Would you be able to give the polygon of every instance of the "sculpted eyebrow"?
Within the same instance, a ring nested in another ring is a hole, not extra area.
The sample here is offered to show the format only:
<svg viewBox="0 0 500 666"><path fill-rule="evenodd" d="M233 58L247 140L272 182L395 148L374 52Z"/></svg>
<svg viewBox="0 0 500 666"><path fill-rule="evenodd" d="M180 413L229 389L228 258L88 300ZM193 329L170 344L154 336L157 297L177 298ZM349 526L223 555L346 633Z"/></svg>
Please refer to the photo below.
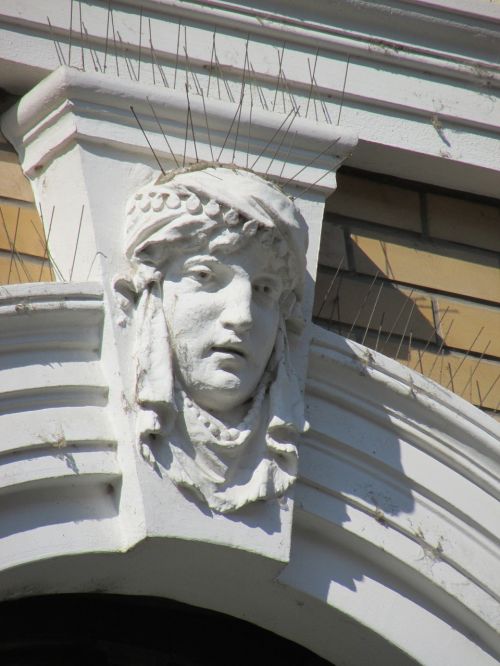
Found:
<svg viewBox="0 0 500 666"><path fill-rule="evenodd" d="M184 268L188 268L194 265L201 263L212 263L214 264L219 262L214 256L210 255L198 255L200 256L191 257L186 260L183 265Z"/></svg>
<svg viewBox="0 0 500 666"><path fill-rule="evenodd" d="M263 272L262 274L259 274L255 276L253 281L258 281L260 280L268 282L273 284L274 285L278 286L282 284L282 282L281 278L277 276L267 272Z"/></svg>

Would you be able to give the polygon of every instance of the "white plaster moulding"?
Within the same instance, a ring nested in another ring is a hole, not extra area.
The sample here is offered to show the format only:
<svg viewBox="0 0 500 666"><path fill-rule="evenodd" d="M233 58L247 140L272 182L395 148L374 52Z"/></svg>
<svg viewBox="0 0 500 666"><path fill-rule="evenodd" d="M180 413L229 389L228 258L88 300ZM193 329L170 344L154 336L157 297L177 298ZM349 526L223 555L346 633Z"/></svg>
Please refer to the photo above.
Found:
<svg viewBox="0 0 500 666"><path fill-rule="evenodd" d="M31 176L41 170L46 162L65 150L70 143L81 141L111 145L117 148L151 156L151 152L130 108L132 106L157 153L163 161L172 163L172 157L152 112L152 106L178 160L182 162L186 136L186 96L180 92L149 87L100 74L88 73L62 66L24 96L17 106L7 112L2 118L2 131L15 145L22 159L24 171ZM286 116L258 109L238 111L238 104L206 99L204 106L201 97L190 96L190 105L194 134L198 138L196 150L191 138L193 132L188 124L187 159L194 160L197 149L202 160L210 161L207 121L214 155L223 162L235 162L241 166L252 165L260 155L254 170L285 181L301 170L294 179L294 185L310 186L323 191L331 191L335 183L334 171L349 156L358 141L354 134L337 127L296 118L293 127L296 138L287 155L287 163L283 164L282 158L270 159L280 142L291 116L283 126ZM229 127L238 121L240 141L235 152L233 138L228 136ZM283 143L282 152L287 148L291 137Z"/></svg>
<svg viewBox="0 0 500 666"><path fill-rule="evenodd" d="M380 3L376 6L363 0L346 3L355 7L361 16L367 12L374 25L364 33L359 30L342 29L338 27L342 17L343 6L339 2L324 4L322 8L331 14L326 16L322 14L313 19L293 18L284 6L282 12L263 10L255 6L246 8L243 3L223 2L216 0L207 0L202 3L173 0L145 0L143 7L181 17L189 21L195 18L213 24L274 38L282 42L285 31L287 42L305 45L315 49L319 47L333 52L362 56L372 61L404 65L410 69L429 72L462 80L477 82L478 77L484 78L490 86L500 87L500 73L494 41L500 37L488 24L493 18L489 15L481 18L476 14L476 25L467 25L473 16L467 12L461 25L456 20L456 16L436 18L417 14L418 4L413 1L413 7L395 9L394 2ZM490 48L476 57L465 57L454 51L442 49L442 35L455 31L462 37L467 36L476 45L481 37L481 44L489 40ZM434 48L423 47L404 34L404 26L406 22L423 30L427 40L434 39ZM378 21L385 21L387 26L396 19L398 24L397 37L388 38L378 32ZM303 17L311 14L311 3L304 1L293 5ZM122 0L124 5L137 7L136 0ZM300 10L300 4L305 6Z"/></svg>
<svg viewBox="0 0 500 666"><path fill-rule="evenodd" d="M465 21L468 18L477 19L481 21L487 21L500 22L500 8L496 5L483 0L475 0L471 2L471 0L400 0L398 1L411 7L419 7L417 6L427 7L438 12L454 14L458 17L462 17Z"/></svg>
<svg viewBox="0 0 500 666"><path fill-rule="evenodd" d="M116 482L121 478L121 472L118 465L115 452L97 449L91 452L87 451L81 452L75 447L67 447L62 451L56 453L53 446L45 449L32 451L23 459L18 455L16 460L7 462L0 459L2 473L0 484L0 496L13 492L23 492L28 489L33 490L45 487L56 488L63 484L72 484L76 483L90 485L104 484ZM37 457L34 465L34 456Z"/></svg>
<svg viewBox="0 0 500 666"><path fill-rule="evenodd" d="M300 566L311 574L309 578L295 574L292 580L281 581L277 576L279 572L268 560L210 544L201 544L195 549L192 544L177 540L171 541L148 539L127 553L60 558L57 567L51 562L35 562L0 575L0 589L4 598L13 598L25 595L35 588L39 594L47 590L57 590L61 593L95 591L169 598L241 618L307 647L331 662L351 666L368 663L372 666L415 666L415 661L401 650L397 650L359 625L356 618L344 618L313 589L302 589L315 575L313 557L299 545L297 556ZM486 666L493 662L476 662ZM338 561L335 555L330 560Z"/></svg>
<svg viewBox="0 0 500 666"><path fill-rule="evenodd" d="M464 18L462 25L456 21L457 10L450 12L451 15L430 20L413 1L413 6L395 12L388 2L386 8L359 1L351 3L370 18L376 26L363 32L335 27L342 15L342 6L337 3L329 10L326 4L323 9L336 12L326 20L324 16L313 19L295 19L288 14L263 10L257 7L245 7L241 4L208 0L202 3L173 0L144 0L142 7L190 21L198 19L213 27L219 26L232 29L236 27L247 33L275 38L282 41L284 31L288 41L311 47L315 51L318 46L333 52L362 56L374 61L404 65L410 69L425 71L473 82L477 82L478 76L487 79L490 85L500 86L500 74L496 61L496 52L494 46L495 30L491 28L492 8L485 5L484 14L467 12L460 13ZM410 22L421 27L426 33L427 39L434 37L435 48L425 48L402 38L388 38L377 34L379 28L376 22L382 20L389 24L389 16L393 21L397 13L399 35L404 34L405 22ZM455 30L459 39L471 44L490 40L491 46L475 58L462 56L457 52L442 50L442 34ZM50 33L43 13L43 21L26 21L27 25ZM20 22L19 13L13 12L8 16L4 9L4 20L16 24ZM54 25L52 34L68 34L68 29ZM133 0L122 0L121 4L137 9L137 2ZM304 2L303 16L310 14L312 4ZM476 18L476 25L466 25L472 18Z"/></svg>
<svg viewBox="0 0 500 666"><path fill-rule="evenodd" d="M316 327L312 345L308 384L309 390L323 394L334 403L347 408L374 423L386 423L389 414L392 430L403 439L431 456L496 499L500 498L500 427L497 422L463 399L415 372L390 359L349 341L350 354L346 352L345 343L332 339L326 344L323 330L318 340ZM352 377L360 377L354 386ZM363 377L370 381L363 387Z"/></svg>
<svg viewBox="0 0 500 666"><path fill-rule="evenodd" d="M25 330L20 331L14 316L18 313L15 306L0 308L0 316L2 316L2 331L0 335L0 345L2 352L10 354L24 352L35 353L49 348L63 350L77 350L87 352L97 352L101 345L100 333L97 325L102 322L102 313L97 311L92 307L78 308L78 312L74 315L73 320L80 323L77 332L73 323L68 323L60 306L53 304L44 304L44 307L37 308L36 331L27 326ZM64 307L73 308L75 304L68 302ZM32 307L28 306L27 311L31 311Z"/></svg>
<svg viewBox="0 0 500 666"><path fill-rule="evenodd" d="M79 387L84 386L98 389L103 385L100 381L100 361L71 361L52 367L45 367L37 368L37 372L33 372L33 366L28 365L24 367L2 370L2 386L0 390L0 397L12 395L20 391L43 391L50 388L55 389L59 388L63 391L71 387Z"/></svg>
<svg viewBox="0 0 500 666"><path fill-rule="evenodd" d="M174 599L244 618L308 647L333 663L357 666L361 664L415 666L415 662L429 666L441 666L447 662L479 666L493 666L496 662L450 619L449 614L435 612L436 604L431 604L408 585L394 584L397 578L383 571L377 560L364 560L372 551L354 552L344 548L341 540L332 541L330 534L318 534L300 520L294 532L295 543L290 564L281 572L274 562L229 548L221 548L208 543L195 545L182 540L148 539L128 552L100 556L92 554L41 561L29 561L27 565L0 574L1 598L20 597L36 593L93 592L151 595ZM364 574L349 585L345 578L353 569ZM373 633L378 632L379 640L373 643ZM109 522L103 526L109 530L113 527ZM68 552L78 554L73 546ZM70 532L72 540L78 535ZM397 652L391 645L400 646Z"/></svg>
<svg viewBox="0 0 500 666"><path fill-rule="evenodd" d="M74 556L88 551L90 542L94 553L115 551L121 548L122 538L113 497L109 491L110 483L115 476L98 473L85 481L71 474L51 486L42 485L25 488L22 493L2 496L2 503L6 510L17 513L16 517L26 529L3 536L0 554L0 569L9 580L21 565L34 565L49 561L54 569L59 569L62 556L72 559L71 569L74 573ZM33 596L33 590L22 584L11 594L15 596ZM46 594L60 593L58 587L46 586ZM41 516L46 523L41 530L37 522ZM4 590L0 593L4 599L12 596ZM90 587L93 576L89 574L88 578ZM38 588L41 592L44 586L39 584ZM69 578L74 574L68 572Z"/></svg>
<svg viewBox="0 0 500 666"><path fill-rule="evenodd" d="M42 407L89 404L102 407L106 400L108 387L102 376L99 361L101 331L104 317L101 286L96 283L77 284L43 283L0 286L0 369L2 376L0 387L0 415ZM52 361L54 350L59 355L60 363L47 363L47 358ZM20 365L15 360L17 355L24 361ZM31 355L26 358L27 349Z"/></svg>
<svg viewBox="0 0 500 666"><path fill-rule="evenodd" d="M327 436L315 432L314 425L302 448L300 484L296 501L301 510L326 522L325 536L332 528L346 530L352 537L351 550L361 551L369 547L379 549L377 557L387 571L392 571L391 558L398 560L416 580L417 590L423 583L419 576L426 578L427 592L432 598L436 586L452 597L454 602L471 609L485 623L498 630L499 578L498 574L499 552L495 516L499 504L468 481L439 464L425 453L411 456L405 451L404 460L412 459L413 466L405 464L405 475L373 458L369 460L357 447L338 444L334 437L330 443ZM455 494L451 501L460 504L473 503L477 521L473 520L442 497ZM377 505L377 496L391 499L385 503L402 506L400 512L390 513L384 504ZM419 548L439 563L439 571L429 568L425 558L419 557ZM425 487L414 483L415 472L423 476L427 467L429 471L429 481L423 480ZM334 414L355 425L348 410L334 409ZM403 500L399 505L398 498L404 498L409 492L412 498L412 510L405 510ZM373 493L372 497L364 497L359 490L368 480ZM443 484L450 482L450 487L442 492L436 480L441 474ZM407 449L413 444L400 442ZM463 614L463 608L457 608L457 614ZM310 401L316 397L309 393ZM366 428L372 424L368 419Z"/></svg>
<svg viewBox="0 0 500 666"><path fill-rule="evenodd" d="M488 484L480 477L471 473L469 463L452 454L452 465L447 455L439 455L443 442L429 438L423 447L417 431L399 427L396 418L392 413L389 427L386 414L385 422L370 411L363 415L358 414L356 404L343 404L334 390L321 389L317 384L308 383L308 394L313 404L330 402L332 411L340 415L352 424L362 422L366 429L374 432L373 441L381 442L384 433L398 439L400 450L408 462L404 471L383 458L383 450L379 453L377 444L375 455L363 450L360 441L354 438L349 442L345 431L333 430L330 434L324 423L313 423L310 432L305 438L315 450L339 461L339 467L354 466L363 471L363 475L386 480L398 493L415 492L421 497L422 504L437 507L445 513L456 518L458 522L468 525L476 534L500 544L496 534L497 528L496 514L498 510L498 499L493 482ZM467 501L462 495L457 497L455 493L458 480L467 491ZM435 478L448 482L448 487L435 486ZM373 502L364 502L363 506L374 513ZM332 482L328 479L329 492L336 492Z"/></svg>
<svg viewBox="0 0 500 666"><path fill-rule="evenodd" d="M444 655L437 657L438 650L434 648L434 659L426 659L415 645L410 649L415 634L420 642L441 640L442 636L427 634L416 618L423 608L430 615L431 623L442 622L464 646L472 643L493 655L498 654L498 632L485 615L496 621L498 604L466 577L452 570L435 555L435 547L424 542L411 541L388 524L381 525L371 516L350 506L344 526L332 524L330 516L346 505L341 499L336 506L331 503L318 502L318 491L299 483L297 490L297 505L294 528L297 534L302 533L313 543L312 535L326 542L330 553L345 549L349 561L357 563L359 558L371 564L358 570L359 578L352 581L355 595L360 597L351 602L350 614L377 633L386 636L392 643L401 647L417 659L420 652L421 664L443 664ZM440 577L444 577L452 590L454 586L468 588L468 599L473 602L471 607L456 598L442 584ZM339 585L332 584L330 605L348 612L341 597ZM399 612L406 614L399 598L401 594L414 608L399 627L396 619ZM369 581L376 581L381 588L376 596L366 598L362 587ZM388 613L377 613L383 606L381 590L391 590ZM414 561L418 559L425 574L413 568ZM286 568L279 581L286 583L288 573ZM457 663L484 663L480 661L461 662L459 657ZM413 632L408 631L409 626L419 627Z"/></svg>
<svg viewBox="0 0 500 666"><path fill-rule="evenodd" d="M76 294L74 299L70 296L49 302L36 297L32 299L30 296L20 295L21 302L18 302L18 297L10 294L14 293L10 284L8 298L4 298L2 293L0 293L0 313L4 316L11 314L19 314L23 312L28 313L34 311L46 311L46 312L77 308L78 312L85 310L90 314L92 312L101 313L95 315L102 320L102 311L96 307L95 303L87 300L79 300ZM38 284L35 282L28 284ZM1 290L4 285L0 285ZM16 287L21 285L15 285Z"/></svg>
<svg viewBox="0 0 500 666"><path fill-rule="evenodd" d="M378 61L391 66L396 72L403 73L406 65L404 54L415 47L402 43L388 42L384 46L384 38L360 35L357 39L368 43L369 48L361 51L352 48L353 38L342 37L346 43L334 44L331 33L344 32L327 24L296 21L297 25L290 25L290 17L266 12L260 12L264 18L260 18L259 9L249 11L243 7L230 5L231 9L218 9L219 2L214 9L194 3L189 4L189 12L182 3L151 3L151 9L162 14L161 19L166 20L176 15L190 23L196 17L205 24L207 32L212 28L211 22L219 23L238 32L243 40L251 33L268 39L283 40L283 32L286 28L288 50L302 46L309 46L312 58L318 45L326 51L343 58L351 56L351 70L355 67L357 57L360 65L373 67L374 53L381 51ZM345 101L360 101L384 108L400 109L425 117L435 112L434 108L429 109L424 98L414 95L411 104L398 101L397 87L381 83L376 95L372 89L365 95L342 87L343 77L329 77L328 85L319 85L319 75L314 89L335 100L341 97ZM65 52L68 48L69 32L63 16L55 14L51 21L51 30L46 23L46 11L30 20L20 18L17 10L8 15L8 8L3 8L4 14L0 14L0 21L14 25L25 20L30 29L36 26L37 33L33 38L42 36L50 40L61 39ZM492 53L489 60L481 61L466 59L467 65L460 65L460 73L464 68L468 75L461 77L467 85L486 89L500 83L500 68L496 64L496 53ZM471 112L470 105L462 102L451 109L448 114L443 108L439 113L440 118L465 124L472 127L495 127L494 121L489 121L486 113ZM102 52L107 50L111 59L110 48L106 49L105 15L103 10L102 20L98 21L91 16L88 20L85 49L95 48ZM120 33L121 40L119 57L139 58L140 53L138 32L127 21ZM165 43L155 44L155 58L183 66L175 49L175 40L168 39ZM298 68L295 73L287 71L287 83L292 90L308 93L310 83L306 67L302 73ZM224 72L241 77L241 67L233 61L230 52L220 54L219 63ZM420 73L443 76L444 72L438 71L430 65L431 56L420 54L414 70ZM252 61L256 77L262 82L266 81L272 85L276 77L265 72L266 66L258 61ZM203 58L190 56L192 66L199 66L206 69L210 67L210 48L208 42ZM142 50L143 56L149 57L143 46ZM114 13L121 12L119 6ZM136 3L130 3L137 10Z"/></svg>
<svg viewBox="0 0 500 666"><path fill-rule="evenodd" d="M498 645L498 576L499 542L496 528L500 490L500 427L496 422L459 397L398 363L351 341L314 327L306 392L311 430L304 436L301 471L297 493L297 526L318 530L325 537L346 543L351 551L377 561L386 571L423 593L473 631L495 652ZM398 442L398 461L382 455L387 437ZM409 493L412 499L408 507L397 499ZM330 423L320 416L330 404ZM394 513L385 509L384 502L400 508ZM372 489L365 498L361 490L366 485ZM382 499L382 507L377 507L377 495Z"/></svg>
<svg viewBox="0 0 500 666"><path fill-rule="evenodd" d="M99 351L101 343L100 329L103 323L102 288L96 283L88 283L83 291L78 283L27 283L20 285L0 285L0 315L2 323L0 330L0 350L4 355L29 351L33 353L50 348L69 349L91 352ZM24 326L19 327L19 315L28 315ZM36 315L36 328L29 324L33 321L32 315Z"/></svg>
<svg viewBox="0 0 500 666"><path fill-rule="evenodd" d="M95 404L100 405L105 403L107 398L107 385L96 380L95 375L100 368L96 365L87 364L86 372L78 372L81 368L76 364L69 364L62 371L55 373L34 373L33 368L27 367L24 372L12 373L6 379L6 386L2 388L0 395L0 414L7 414L13 411L20 411L30 409L39 409L51 406L66 406L70 403L76 405ZM23 383L23 388L18 388L19 382ZM72 377L73 381L68 381L68 377Z"/></svg>
<svg viewBox="0 0 500 666"><path fill-rule="evenodd" d="M51 407L65 407L69 405L84 406L90 404L105 407L108 401L108 386L103 384L94 384L92 385L65 385L62 390L60 386L48 387L35 386L31 388L15 390L2 394L0 404L0 415L9 413L13 411L26 411Z"/></svg>
<svg viewBox="0 0 500 666"><path fill-rule="evenodd" d="M489 597L489 601L496 599L495 605L499 602L500 582L498 564L500 558L499 541L496 535L498 502L467 479L462 478L425 452L414 451L408 454L414 443L401 441L405 459L412 461L413 467L406 465L404 473L366 453L356 446L340 442L313 428L309 434L302 450L300 483L309 488L310 497L320 493L310 507L311 512L321 504L336 504L344 509L336 512L326 509L325 516L331 515L331 522L340 525L335 516L359 512L383 528L389 528L428 552L454 570L454 577L466 578ZM377 534L383 538L374 538L370 530L360 532L353 519L343 521L342 526L373 545L392 552L388 542L391 532L377 529ZM381 488L394 504L411 493L413 510L390 513L385 505L377 503L377 495L381 495ZM361 481L368 479L374 491L372 496L363 495L356 491L355 481L350 488L337 483L340 476ZM429 573L418 558L409 557L406 546L405 563L427 577ZM469 595L465 588L454 588L445 581L445 586L452 594L458 592L462 600ZM348 409L332 409L351 424L355 422ZM443 483L452 481L444 492L434 482L441 474ZM468 516L464 507L469 501L475 516ZM429 470L429 479L424 479L426 466ZM496 614L492 612L491 617L497 623ZM461 489L460 497L457 493L457 483ZM318 475L318 463L323 469ZM439 541L446 541L444 549ZM475 551L476 557L469 557Z"/></svg>
<svg viewBox="0 0 500 666"><path fill-rule="evenodd" d="M451 566L446 557L440 554L439 548L423 539L409 539L388 522L377 526L377 518L347 504L342 496L336 502L320 500L315 489L299 483L297 491L297 507L294 529L320 534L331 543L330 550L336 550L341 544L355 556L361 556L369 560L385 574L384 578L397 590L411 589L426 601L420 605L433 611L436 617L446 615L454 620L448 622L463 635L474 634L474 641L496 653L498 646L498 602L484 589L477 585L473 579ZM341 526L332 523L329 516L340 512L346 513L346 523ZM364 620L376 631L378 622L375 616ZM464 590L457 595L456 590Z"/></svg>
<svg viewBox="0 0 500 666"><path fill-rule="evenodd" d="M498 460L478 454L474 460L472 451L451 438L443 438L427 425L417 427L389 405L384 411L369 404L363 414L363 399L357 399L349 392L343 395L340 389L309 380L308 385L309 396L320 403L335 404L335 410L342 414L348 411L351 421L364 424L365 428L384 432L388 430L387 420L390 419L390 436L399 440L399 449L404 450L410 463L404 474L399 470L391 470L392 484L403 490L416 491L430 502L440 506L489 538L496 538L499 487ZM335 436L327 431L324 426L317 428L313 425L307 438L319 448L330 446L335 447L335 456L342 458L346 451L357 450L353 442L349 443L345 433ZM467 485L475 502L468 504L463 497L454 496L454 487L444 488L427 485L432 475L443 480L461 478ZM366 473L375 476L384 475L386 463L375 456L367 456L360 452L357 466L366 468ZM422 474L423 469L427 470L428 476ZM486 509L491 509L491 513L485 513ZM424 467L419 466L426 460ZM486 467L489 461L491 468Z"/></svg>
<svg viewBox="0 0 500 666"><path fill-rule="evenodd" d="M447 534L447 554L450 566L459 573L463 572L472 585L469 604L480 617L484 608L489 623L497 621L498 604L488 611L488 605L471 599L483 593L472 591L482 589L494 597L498 582L480 583L486 571L497 571L497 564L475 571L484 551L486 560L498 552L497 522L500 472L500 429L497 423L463 400L394 362L379 355L368 356L361 346L349 342L352 352L346 353L345 342L333 338L327 346L324 332L319 346L317 337L311 348L311 360L306 395L311 406L317 398L333 406L332 418L349 422L354 430L358 421L364 421L366 431L381 428L397 438L405 464L404 475L370 456L365 463L369 466L371 483L385 487L382 497L397 495L397 488L412 492L415 504L413 511L401 517L384 516L374 507L348 495L343 496L344 503L370 515L375 522L381 516L385 524L419 543L425 551L432 554L441 534ZM329 446L334 447L328 457L347 456L347 470L356 459L356 467L362 464L364 454L350 441L335 436L336 426L326 429L315 423L314 415L310 412L311 430L304 440L327 451ZM316 474L307 483L318 490L321 486ZM415 534L415 526L420 523L425 533ZM370 539L370 535L362 531L357 535L364 539ZM467 598L467 589L460 585L454 589L463 590ZM355 523L348 523L357 532ZM451 584L448 591L455 592Z"/></svg>
<svg viewBox="0 0 500 666"><path fill-rule="evenodd" d="M410 71L398 57L388 65L375 63L367 56L351 57L344 94L342 90L348 49L337 53L325 47L318 61L317 81L329 114L335 119L343 105L342 122L360 133L360 144L348 162L353 166L493 197L497 197L498 100L491 90L488 95L488 79L481 67L475 67L471 80L458 87L453 79L430 73L424 64L418 71ZM25 90L57 65L55 40L59 40L64 56L68 56L67 4L51 6L53 33L47 32L46 11L32 6L8 10L13 28L3 32L5 67L3 80L24 81L17 89ZM172 75L178 59L180 80L184 77L182 58L176 58L176 22L166 22L187 5L161 5L157 15L152 17L153 32L164 37L155 41L156 57L167 69L167 77ZM202 16L196 24L196 12L185 16L189 31L197 33L190 43L190 56L193 69L197 69L203 87L207 82L213 25L210 12ZM225 46L219 54L221 68L237 98L242 72L238 54L243 53L247 31L237 22L243 15L234 14L234 30L226 29ZM257 84L274 91L276 84L276 65L274 58L288 27L275 23L276 35L263 36L262 46L252 58ZM126 59L130 58L137 74L139 11L129 12L120 5L115 8L115 19L120 21L121 44L118 54L121 64L121 81L126 75ZM307 71L307 55L292 35L285 55L287 83L302 104L308 96L310 77ZM93 48L102 60L105 49L106 7L93 6L86 27L89 33L85 43L87 67ZM30 17L29 24L38 26L26 46L25 32L16 33L14 25L21 15ZM79 63L80 54L73 36L73 63ZM151 72L143 61L142 80L151 79ZM434 125L443 124L448 147ZM309 59L313 58L317 41L313 39ZM108 68L112 71L115 63L109 52ZM143 58L148 58L143 34ZM93 14L102 11L102 21ZM42 70L34 64L43 64Z"/></svg>
<svg viewBox="0 0 500 666"><path fill-rule="evenodd" d="M120 483L122 475L117 456L117 441L106 409L108 386L102 374L100 359L100 341L103 323L103 295L101 286L95 283L81 284L40 284L9 285L0 287L0 426L2 434L0 449L0 492L3 508L0 524L2 531L2 561L11 565L21 558L22 544L30 530L44 528L44 538L31 536L33 545L23 555L32 558L37 547L51 549L52 544L48 534L57 521L47 527L40 505L47 501L57 514L64 492L102 495L101 506L110 504L111 500L104 490L112 484ZM57 534L58 544L51 553L66 553L69 547L63 529ZM26 519L31 526L12 531L9 523L13 518L16 525ZM36 507L26 516L23 511L31 502ZM9 556L9 549L15 540L15 545ZM33 343L29 348L26 343L31 339ZM61 341L61 329L65 332Z"/></svg>
<svg viewBox="0 0 500 666"><path fill-rule="evenodd" d="M104 407L92 405L84 405L77 407L48 407L38 412L36 409L11 413L2 417L4 435L8 430L8 436L0 442L0 455L22 452L26 450L35 451L48 447L56 448L61 445L62 434L64 434L64 443L70 447L84 446L93 449L111 450L116 448L116 440L106 415ZM53 428L56 423L58 428Z"/></svg>
<svg viewBox="0 0 500 666"><path fill-rule="evenodd" d="M30 283L7 285L0 285L0 306L6 306L22 302L31 304L41 302L64 302L68 300L75 301L82 303L86 301L95 302L102 302L103 298L103 291L100 283L94 282L78 283L72 282L70 283Z"/></svg>
<svg viewBox="0 0 500 666"><path fill-rule="evenodd" d="M403 433L411 432L410 441L415 439L446 465L455 469L495 497L500 498L500 424L467 401L424 376L381 354L352 341L341 338L314 325L311 347L311 361L308 381L319 382L325 387L335 388L336 382L331 366L345 366L350 372L366 374L381 390L393 395L392 404L380 404L378 395L375 390L371 399L367 394L361 397L363 413L375 416L392 410L392 424ZM342 386L343 391L349 392L349 386ZM346 352L346 343L350 351Z"/></svg>

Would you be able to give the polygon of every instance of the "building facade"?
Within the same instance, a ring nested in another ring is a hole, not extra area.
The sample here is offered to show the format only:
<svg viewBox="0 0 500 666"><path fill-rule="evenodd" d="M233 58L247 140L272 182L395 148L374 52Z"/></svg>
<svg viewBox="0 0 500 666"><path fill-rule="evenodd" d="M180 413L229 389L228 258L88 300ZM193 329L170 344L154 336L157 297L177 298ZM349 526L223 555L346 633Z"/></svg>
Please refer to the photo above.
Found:
<svg viewBox="0 0 500 666"><path fill-rule="evenodd" d="M4 89L2 187L1 414L4 436L0 477L4 495L0 586L4 600L41 596L88 593L164 599L241 618L298 644L334 664L494 664L498 655L498 424L499 216L498 9L495 4L427 1L303 3L143 2L6 3L0 11L1 85ZM304 393L309 430L300 437L298 479L287 489L226 515L180 489L136 440L139 407L136 373L138 324L127 319L127 200L157 174L206 162L228 165L278 181L308 225L307 269L302 300L306 333L291 346L291 357ZM17 162L31 182L32 191L20 177Z"/></svg>

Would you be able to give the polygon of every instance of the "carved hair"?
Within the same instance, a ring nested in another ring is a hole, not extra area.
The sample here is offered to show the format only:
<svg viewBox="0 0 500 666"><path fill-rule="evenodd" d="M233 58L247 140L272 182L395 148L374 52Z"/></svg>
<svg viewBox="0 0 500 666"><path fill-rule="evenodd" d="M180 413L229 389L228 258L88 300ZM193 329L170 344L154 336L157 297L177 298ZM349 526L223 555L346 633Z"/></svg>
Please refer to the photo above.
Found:
<svg viewBox="0 0 500 666"><path fill-rule="evenodd" d="M257 235L265 245L271 246L276 256L276 271L282 273L286 292L281 307L289 308L284 317L291 327L299 327L303 321L301 306L305 268L305 251L307 247L307 227L300 213L291 200L283 194L275 184L249 171L220 167L202 166L198 164L193 167L174 171L143 187L131 199L127 207L126 254L140 273L140 266L163 270L166 262L173 252L180 250L188 252L204 247L210 251L233 252L251 236ZM148 270L142 271L147 281Z"/></svg>

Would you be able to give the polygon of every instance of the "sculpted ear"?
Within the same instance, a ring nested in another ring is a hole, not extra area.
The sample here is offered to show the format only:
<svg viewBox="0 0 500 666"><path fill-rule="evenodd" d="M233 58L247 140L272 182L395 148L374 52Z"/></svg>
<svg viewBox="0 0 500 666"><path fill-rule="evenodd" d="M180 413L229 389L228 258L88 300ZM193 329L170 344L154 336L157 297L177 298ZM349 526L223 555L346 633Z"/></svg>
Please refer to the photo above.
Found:
<svg viewBox="0 0 500 666"><path fill-rule="evenodd" d="M160 284L163 279L163 274L156 267L140 264L135 267L134 273L128 274L121 274L114 277L113 284L117 304L124 313L129 315L132 308L137 304L140 294L147 288L155 284Z"/></svg>
<svg viewBox="0 0 500 666"><path fill-rule="evenodd" d="M120 295L121 297L130 301L135 301L137 297L137 292L132 278L128 276L123 275L119 275L114 278L113 283L113 287L116 293Z"/></svg>
<svg viewBox="0 0 500 666"><path fill-rule="evenodd" d="M113 286L115 293L115 299L118 307L122 314L118 321L120 326L125 326L132 310L135 306L138 298L138 294L132 278L122 275L114 277Z"/></svg>

